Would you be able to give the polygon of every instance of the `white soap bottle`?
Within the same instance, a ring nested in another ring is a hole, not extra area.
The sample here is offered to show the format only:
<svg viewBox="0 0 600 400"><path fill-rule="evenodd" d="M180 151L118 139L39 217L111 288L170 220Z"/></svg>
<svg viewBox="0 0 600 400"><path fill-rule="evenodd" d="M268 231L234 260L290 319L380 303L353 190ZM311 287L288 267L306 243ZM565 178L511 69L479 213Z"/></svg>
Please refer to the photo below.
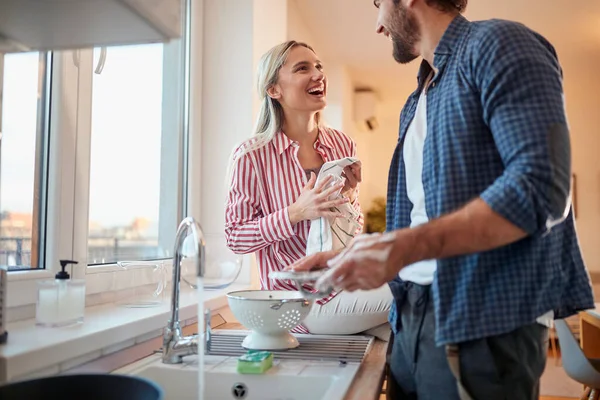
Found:
<svg viewBox="0 0 600 400"><path fill-rule="evenodd" d="M61 271L56 274L54 280L42 281L38 283L38 292L36 308L36 324L41 326L56 327L71 325L79 322L83 322L85 305L85 280L72 280L65 269L68 264L77 264L77 261L65 260L60 260L61 267Z"/></svg>

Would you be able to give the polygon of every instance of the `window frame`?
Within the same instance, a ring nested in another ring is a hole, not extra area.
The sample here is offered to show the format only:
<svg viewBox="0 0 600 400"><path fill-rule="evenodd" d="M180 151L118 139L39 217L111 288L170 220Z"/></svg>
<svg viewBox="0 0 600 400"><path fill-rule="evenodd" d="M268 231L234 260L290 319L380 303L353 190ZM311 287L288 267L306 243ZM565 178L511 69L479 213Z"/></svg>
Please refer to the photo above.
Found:
<svg viewBox="0 0 600 400"><path fill-rule="evenodd" d="M37 91L39 95L38 104L36 110L36 121L34 165L33 200L32 220L30 244L30 262L28 266L18 266L9 270L12 273L19 271L26 272L45 269L47 213L49 156L50 114L50 99L52 83L53 52L38 52L38 72ZM0 54L0 171L1 169L1 156L3 121L3 103L4 99L3 92L5 65L4 54Z"/></svg>
<svg viewBox="0 0 600 400"><path fill-rule="evenodd" d="M31 269L45 269L46 248L47 244L48 191L49 183L49 158L51 131L50 133L51 114L50 116L51 105L53 56L53 52L39 52L39 64L40 72L38 76L38 93L40 93L40 99L37 110L36 149L36 163L34 181L34 203L31 248L32 256Z"/></svg>
<svg viewBox="0 0 600 400"><path fill-rule="evenodd" d="M172 249L177 225L185 213L183 200L185 163L184 154L188 151L184 147L184 138L187 134L182 123L183 107L182 72L181 58L182 40L177 40L163 45L163 74L161 156L161 174L159 220L159 243L166 249ZM79 239L74 245L75 259L86 265L85 271L86 275L120 271L117 262L98 265L88 265L88 255L87 251L88 239L90 177L91 155L91 135L93 68L84 68L84 78L80 80L80 98L78 114L86 123L78 127L77 169L83 173L77 175L75 221L85 221L75 226L76 235ZM82 51L81 62L90 66L93 62L93 49ZM83 278L81 268L76 277ZM109 55L105 62L110 63ZM139 261L137 260L118 260L122 261Z"/></svg>
<svg viewBox="0 0 600 400"><path fill-rule="evenodd" d="M116 264L87 266L87 244L88 238L92 100L93 69L93 48L80 50L53 52L52 79L49 114L50 118L46 215L46 249L43 270L11 271L8 276L8 293L9 321L33 317L37 293L37 281L52 278L60 268L59 260L67 258L79 261L78 265L68 267L72 279L86 279L86 296L106 292L109 279L127 279L127 273ZM163 105L163 134L168 131L176 132L177 144L170 149L169 156L177 156L179 160L174 171L166 171L172 176L178 177L172 183L176 188L169 188L172 195L163 194L163 185L161 185L161 210L168 208L170 212L160 212L159 231L170 234L172 243L179 222L186 214L199 220L200 214L201 117L202 79L202 27L203 11L202 2L192 5L191 0L185 0L184 31L182 38L164 44L163 55ZM172 213L172 207L162 207L163 196L169 201L178 203L176 213ZM172 259L164 260L169 279ZM176 165L167 161L161 164Z"/></svg>
<svg viewBox="0 0 600 400"><path fill-rule="evenodd" d="M48 166L47 176L46 231L44 269L11 271L8 275L8 308L35 304L37 293L37 280L51 279L59 269L59 259L73 257L73 223L75 167L74 158L77 134L76 129L76 115L71 111L77 108L78 71L74 62L76 58L73 52L54 52L51 71L50 110ZM17 310L17 320L21 311Z"/></svg>
<svg viewBox="0 0 600 400"><path fill-rule="evenodd" d="M191 30L188 26L188 12L184 14L185 21L183 38L163 44L163 69L161 159L161 181L166 175L173 179L165 179L165 183L161 182L160 191L159 226L159 244L168 249L173 247L175 233L179 222L186 213L184 200L185 194L184 174L188 167L187 161L199 156L192 153L191 149L185 147L189 133L186 125L182 123L187 102L184 96L186 80L184 75L189 69L189 58L185 52L185 47L191 39L189 34ZM78 221L74 226L75 236L73 247L74 259L79 261L85 267L74 270L73 278L86 280L86 295L97 294L107 290L108 281L112 279L126 279L127 273L116 262L99 265L88 265L89 199L91 156L91 133L93 75L94 71L93 58L94 49L81 50L80 60L83 76L79 76L79 100L77 113L84 123L78 125L78 141L76 168L79 172L75 182L75 196L74 221ZM163 259L163 263L170 271L172 259ZM110 63L110 57L106 56L106 63ZM190 4L185 5L190 11ZM138 261L136 260L118 260L122 261Z"/></svg>

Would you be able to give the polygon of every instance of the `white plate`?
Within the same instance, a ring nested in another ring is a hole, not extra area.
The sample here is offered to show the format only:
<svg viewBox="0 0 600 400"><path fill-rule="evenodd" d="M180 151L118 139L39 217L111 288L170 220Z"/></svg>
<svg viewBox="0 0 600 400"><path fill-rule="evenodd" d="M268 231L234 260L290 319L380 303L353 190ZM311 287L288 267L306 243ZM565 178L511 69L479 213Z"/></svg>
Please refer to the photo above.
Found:
<svg viewBox="0 0 600 400"><path fill-rule="evenodd" d="M270 273L269 276L271 279L294 280L305 282L318 280L328 269L321 269L323 270L311 271L275 271Z"/></svg>

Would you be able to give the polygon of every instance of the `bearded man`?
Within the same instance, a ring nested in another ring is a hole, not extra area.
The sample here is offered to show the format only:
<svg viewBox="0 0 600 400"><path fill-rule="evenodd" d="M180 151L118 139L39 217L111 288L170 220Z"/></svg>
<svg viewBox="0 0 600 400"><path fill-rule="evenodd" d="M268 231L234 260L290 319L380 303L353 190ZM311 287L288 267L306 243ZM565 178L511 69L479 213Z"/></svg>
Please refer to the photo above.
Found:
<svg viewBox="0 0 600 400"><path fill-rule="evenodd" d="M376 31L392 39L394 60L403 64L422 58L416 89L410 96L400 115L400 131L388 178L387 233L360 236L342 253L329 252L312 255L291 267L298 271L325 265L331 268L325 279L339 290L370 290L389 283L395 298L389 317L395 339L389 363L398 390L393 398L414 399L538 400L539 380L545 367L549 326L555 318L563 318L594 306L592 289L579 247L570 199L571 159L569 130L565 111L562 72L554 48L543 36L516 22L498 20L471 22L462 16L468 0L374 0L379 12Z"/></svg>

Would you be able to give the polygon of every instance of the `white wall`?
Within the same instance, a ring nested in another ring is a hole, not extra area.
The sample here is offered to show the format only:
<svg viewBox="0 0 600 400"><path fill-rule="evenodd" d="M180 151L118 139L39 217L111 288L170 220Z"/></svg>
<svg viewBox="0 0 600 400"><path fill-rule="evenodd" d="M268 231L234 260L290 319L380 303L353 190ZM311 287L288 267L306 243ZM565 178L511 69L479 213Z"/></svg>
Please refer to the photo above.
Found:
<svg viewBox="0 0 600 400"><path fill-rule="evenodd" d="M254 10L253 49L254 60L253 75L253 88L255 88L256 74L258 63L263 54L276 45L287 40L288 26L288 0L254 0ZM254 90L254 111L253 115L256 116L260 105L259 98Z"/></svg>
<svg viewBox="0 0 600 400"><path fill-rule="evenodd" d="M591 55L581 58L571 58L563 60L563 65L567 113L570 125L573 171L576 176L576 223L579 237L585 260L590 271L600 273L600 249L598 238L600 227L600 165L598 152L600 151L600 98L598 94L600 90L600 83L597 79L597 66L600 61L600 56L595 58Z"/></svg>
<svg viewBox="0 0 600 400"><path fill-rule="evenodd" d="M204 230L208 233L223 233L224 225L224 206L226 198L226 173L230 156L235 146L251 136L258 104L255 86L256 65L261 55L273 46L286 40L287 26L287 0L205 0L204 19L202 112L201 134L202 140L202 186L201 219Z"/></svg>
<svg viewBox="0 0 600 400"><path fill-rule="evenodd" d="M295 1L287 1L287 27L288 31L287 36L287 40L294 40L306 43L315 49L316 52L319 53L319 46L312 33L308 28Z"/></svg>
<svg viewBox="0 0 600 400"><path fill-rule="evenodd" d="M200 219L204 232L209 235L224 235L225 205L228 184L226 179L231 153L237 145L251 136L259 104L255 87L256 70L259 59L270 48L286 40L287 30L287 0L204 0L203 18L204 22L202 64L201 121L199 134L201 141L200 194ZM257 285L258 280L254 257L246 256L242 279ZM198 161L193 159L192 165Z"/></svg>

